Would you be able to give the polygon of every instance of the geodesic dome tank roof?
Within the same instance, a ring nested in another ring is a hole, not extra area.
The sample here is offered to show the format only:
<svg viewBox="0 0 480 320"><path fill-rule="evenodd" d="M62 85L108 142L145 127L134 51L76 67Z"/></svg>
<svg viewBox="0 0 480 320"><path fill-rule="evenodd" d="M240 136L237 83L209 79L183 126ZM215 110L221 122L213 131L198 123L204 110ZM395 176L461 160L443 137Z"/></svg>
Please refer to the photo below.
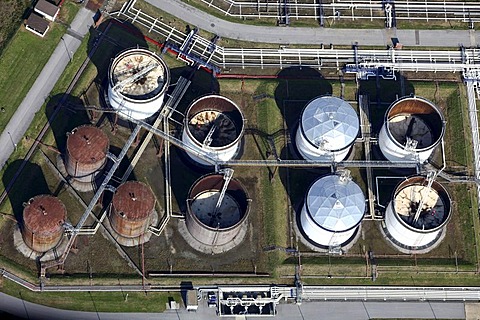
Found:
<svg viewBox="0 0 480 320"><path fill-rule="evenodd" d="M302 112L301 121L301 125L303 133L310 142L315 145L319 145L323 143L323 148L330 151L341 150L353 143L357 136L359 131L359 121L357 113L349 103L339 98L330 96L322 96L311 100Z"/></svg>
<svg viewBox="0 0 480 320"><path fill-rule="evenodd" d="M363 218L366 206L365 201L365 197L359 186L351 180L347 180L343 181L339 175L330 175L319 179L313 183L308 192L306 201L307 211L318 225L323 228L333 232L341 232L346 231L356 226Z"/></svg>

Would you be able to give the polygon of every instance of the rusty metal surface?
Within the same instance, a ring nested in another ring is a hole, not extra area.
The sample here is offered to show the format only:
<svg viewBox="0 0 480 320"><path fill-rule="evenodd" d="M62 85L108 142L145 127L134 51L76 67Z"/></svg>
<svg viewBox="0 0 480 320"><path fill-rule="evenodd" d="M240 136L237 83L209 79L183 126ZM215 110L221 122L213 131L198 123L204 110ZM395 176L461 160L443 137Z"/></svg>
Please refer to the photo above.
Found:
<svg viewBox="0 0 480 320"><path fill-rule="evenodd" d="M67 139L67 151L69 162L71 161L89 165L98 163L104 161L109 147L109 140L106 134L100 129L93 126L87 125L78 127L71 132Z"/></svg>
<svg viewBox="0 0 480 320"><path fill-rule="evenodd" d="M231 101L221 96L215 95L211 95L202 97L194 101L191 105L187 113L187 116L190 117L196 114L201 111L206 110L213 110L221 112L229 112L237 110L239 108Z"/></svg>
<svg viewBox="0 0 480 320"><path fill-rule="evenodd" d="M236 130L238 135L242 135L244 128L244 118L242 112L238 106L234 102L227 98L219 95L207 95L209 96L204 96L192 102L187 111L185 119L185 125L188 127L189 122L199 113L207 110L220 112L225 114L230 120L234 122Z"/></svg>
<svg viewBox="0 0 480 320"><path fill-rule="evenodd" d="M38 236L44 235L49 236L53 234L62 233L64 228L62 224L65 222L66 216L66 209L63 203L57 198L50 195L40 195L30 199L23 212L23 219L24 229Z"/></svg>
<svg viewBox="0 0 480 320"><path fill-rule="evenodd" d="M135 221L146 219L155 207L155 196L149 187L144 183L136 181L128 181L120 186L117 190L113 198L113 205L115 213L125 220Z"/></svg>
<svg viewBox="0 0 480 320"><path fill-rule="evenodd" d="M399 114L430 114L439 112L435 107L435 106L428 101L417 97L410 98L406 98L393 103L388 113L388 120Z"/></svg>

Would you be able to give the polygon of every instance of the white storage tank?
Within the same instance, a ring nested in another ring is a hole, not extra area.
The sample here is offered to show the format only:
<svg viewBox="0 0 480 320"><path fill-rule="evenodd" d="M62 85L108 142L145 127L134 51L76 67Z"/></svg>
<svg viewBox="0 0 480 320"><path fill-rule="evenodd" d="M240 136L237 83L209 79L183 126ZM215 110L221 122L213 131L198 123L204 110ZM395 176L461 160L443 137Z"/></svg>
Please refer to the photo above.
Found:
<svg viewBox="0 0 480 320"><path fill-rule="evenodd" d="M243 114L239 108L234 102L227 98L219 95L208 95L195 100L188 108L184 122L184 127L182 135L182 141L193 149L203 154L207 154L212 158L219 161L228 161L234 158L237 154L240 146L244 131L244 118ZM202 165L213 165L191 153L187 152L190 158Z"/></svg>
<svg viewBox="0 0 480 320"><path fill-rule="evenodd" d="M169 85L170 77L169 70L165 62L155 53L145 49L133 48L135 49L128 49L118 54L109 66L108 79L109 83L108 90L108 99L112 108L118 111L120 116L124 117L130 117L139 120L145 119L151 116L163 107L165 93Z"/></svg>
<svg viewBox="0 0 480 320"><path fill-rule="evenodd" d="M392 201L388 204L385 214L385 226L391 239L396 244L406 249L414 250L417 249L426 249L434 244L450 219L450 197L444 187L435 180L429 186L428 179L422 176L413 176L400 183L395 190ZM421 206L420 210L417 209Z"/></svg>
<svg viewBox="0 0 480 320"><path fill-rule="evenodd" d="M385 226L391 239L397 245L406 249L425 249L429 247L438 240L440 234L450 219L451 215L451 201L449 195L443 186L435 181L431 182L431 186L429 186L428 179L423 176L414 176L408 178L397 186L394 192L392 200L387 207L385 215ZM421 206L420 210L417 209Z"/></svg>
<svg viewBox="0 0 480 320"><path fill-rule="evenodd" d="M361 188L346 175L333 174L320 178L312 184L306 196L304 205L300 214L300 219L301 227L308 238L319 245L326 247L345 246L355 234L364 216L366 206L365 202L365 198Z"/></svg>
<svg viewBox="0 0 480 320"><path fill-rule="evenodd" d="M310 101L303 110L301 116L299 126L296 135L296 145L299 152L304 159L309 160L321 160L338 162L344 160L347 155L359 132L359 119L357 113L349 103L339 98L331 96L321 96Z"/></svg>
<svg viewBox="0 0 480 320"><path fill-rule="evenodd" d="M390 161L403 161L414 160L423 163L429 158L435 148L441 141L445 133L445 122L443 114L434 104L424 98L416 97L405 97L394 102L389 108L385 116L385 120L380 132L378 141L381 150L384 156Z"/></svg>
<svg viewBox="0 0 480 320"><path fill-rule="evenodd" d="M226 251L236 246L243 240L248 224L248 216L250 209L251 202L244 186L237 180L233 178L229 181L219 207L215 208L220 198L222 190L225 186L225 177L220 174L214 173L200 177L192 186L189 192L187 201L186 226L188 231L194 239L201 243L200 248L209 248L210 252L215 247L221 247L220 252Z"/></svg>

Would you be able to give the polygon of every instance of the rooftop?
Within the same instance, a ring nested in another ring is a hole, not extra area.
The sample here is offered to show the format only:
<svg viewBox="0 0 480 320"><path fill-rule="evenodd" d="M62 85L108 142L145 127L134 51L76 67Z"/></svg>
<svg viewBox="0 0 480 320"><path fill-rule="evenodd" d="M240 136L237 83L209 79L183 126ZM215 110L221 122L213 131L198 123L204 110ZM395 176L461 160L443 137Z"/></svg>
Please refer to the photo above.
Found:
<svg viewBox="0 0 480 320"><path fill-rule="evenodd" d="M32 12L26 22L26 26L27 26L33 29L42 34L46 32L49 26L49 22L36 13Z"/></svg>
<svg viewBox="0 0 480 320"><path fill-rule="evenodd" d="M55 232L61 229L66 217L66 209L63 203L56 197L49 195L40 195L30 199L30 200L24 209L23 216L24 225L34 233L47 233Z"/></svg>
<svg viewBox="0 0 480 320"><path fill-rule="evenodd" d="M36 5L35 8L35 9L44 13L50 16L54 17L59 9L56 5L45 0L39 0Z"/></svg>
<svg viewBox="0 0 480 320"><path fill-rule="evenodd" d="M319 146L326 150L333 151L340 150L348 146L353 143L357 136L359 131L359 121L357 113L349 103L339 98L330 96L321 96L310 101L302 112L301 123L301 127L305 137L312 143Z"/></svg>
<svg viewBox="0 0 480 320"><path fill-rule="evenodd" d="M365 201L365 197L359 186L351 180L342 181L342 178L338 175L329 175L317 180L310 188L307 195L306 204L308 212L316 223L321 227L334 232L341 232L349 230L358 224L362 219L364 215L366 206Z"/></svg>
<svg viewBox="0 0 480 320"><path fill-rule="evenodd" d="M105 133L100 129L96 127L87 125L75 128L68 136L67 141L67 149L71 157L78 162L86 164L95 163L105 158L109 147L109 140Z"/></svg>
<svg viewBox="0 0 480 320"><path fill-rule="evenodd" d="M137 181L128 181L117 188L117 189L113 198L113 205L116 211L123 214L126 220L140 220L146 218L151 213L155 206L155 196L149 187L144 183Z"/></svg>

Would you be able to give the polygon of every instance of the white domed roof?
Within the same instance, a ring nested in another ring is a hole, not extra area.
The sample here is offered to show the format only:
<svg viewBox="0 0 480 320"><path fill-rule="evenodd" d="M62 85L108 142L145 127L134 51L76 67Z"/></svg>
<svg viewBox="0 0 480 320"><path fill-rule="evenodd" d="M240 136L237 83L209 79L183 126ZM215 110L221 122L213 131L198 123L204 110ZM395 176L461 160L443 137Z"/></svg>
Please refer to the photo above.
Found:
<svg viewBox="0 0 480 320"><path fill-rule="evenodd" d="M360 188L356 183L349 179L342 181L339 175L330 175L319 179L313 184L308 192L306 202L306 206L308 213L319 226L333 232L339 232L346 231L356 226L363 218L366 206L364 194Z"/></svg>
<svg viewBox="0 0 480 320"><path fill-rule="evenodd" d="M308 140L313 144L318 146L322 145L322 149L333 151L341 150L351 145L357 137L359 130L359 121L357 113L349 103L339 98L330 96L321 96L310 101L303 111L301 119L301 125L303 133Z"/></svg>

